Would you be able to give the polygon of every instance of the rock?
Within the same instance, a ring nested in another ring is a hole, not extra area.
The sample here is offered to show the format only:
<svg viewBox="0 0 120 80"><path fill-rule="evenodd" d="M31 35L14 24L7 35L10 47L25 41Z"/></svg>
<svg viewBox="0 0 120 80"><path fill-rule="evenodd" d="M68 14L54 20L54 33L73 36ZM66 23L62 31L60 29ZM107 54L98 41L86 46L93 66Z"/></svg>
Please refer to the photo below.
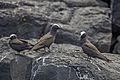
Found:
<svg viewBox="0 0 120 80"><path fill-rule="evenodd" d="M84 7L88 6L86 7L91 6L96 6L107 7L107 4L103 2L100 0L63 0L68 6L73 7Z"/></svg>
<svg viewBox="0 0 120 80"><path fill-rule="evenodd" d="M0 41L0 79L3 80L13 80L11 79L10 70L10 60L14 59L13 58L13 55L11 54L12 52L10 48L9 47L8 43L6 42L8 42L7 38L9 37L4 37L6 38L1 38Z"/></svg>
<svg viewBox="0 0 120 80"><path fill-rule="evenodd" d="M113 1L109 0L101 0L107 3L109 8L111 7L111 2Z"/></svg>
<svg viewBox="0 0 120 80"><path fill-rule="evenodd" d="M113 52L114 49L117 44L118 46L117 42L118 44L117 39L117 38L120 34L120 25L119 27L120 23L119 21L120 19L118 14L120 13L119 4L120 6L119 0L112 0L112 36L111 47L110 52ZM115 51L115 53L116 53L116 52Z"/></svg>
<svg viewBox="0 0 120 80"><path fill-rule="evenodd" d="M12 33L16 33L17 34L23 38L31 38L29 37L33 38L32 37L34 38L39 36L39 38L41 33L42 35L43 30L41 29L45 28L40 26L44 26L47 25L47 24L46 18L43 18L43 16L34 14L31 13L31 14L26 11L27 10L19 9L15 9L14 11L16 12L10 11L5 11L5 14L4 11L1 11L1 18L2 16L0 26L0 32L1 30L0 34L4 36L8 36ZM42 22L45 21L46 21L46 22ZM34 29L33 27L34 25ZM36 18L38 19L35 19ZM28 29L29 28L31 29ZM27 35L24 35L25 34Z"/></svg>
<svg viewBox="0 0 120 80"><path fill-rule="evenodd" d="M101 50L99 51L105 52L107 51L108 53L110 46L109 48L111 41L111 34L110 21L106 13L108 12L106 11L110 11L106 8L102 8L104 9L97 7L88 7L84 8L80 8L75 11L73 18L72 18L70 23L71 25L71 27L70 28L77 31L75 32L78 34L80 34L80 31L84 30L85 31L86 31L88 35L92 38L96 46L98 45L98 48ZM104 50L100 48L103 47L105 47L106 44L106 48ZM105 38L109 38L107 39L105 41ZM98 43L101 42L103 43ZM100 45L101 47L99 47Z"/></svg>
<svg viewBox="0 0 120 80"><path fill-rule="evenodd" d="M120 71L120 65L119 61L120 61L119 55L113 54L104 53L103 55L112 60L113 60L113 63L108 63L99 59L95 58L97 59L92 58L92 64L90 61L86 60L87 58L86 53L85 55L80 47L69 44L53 44L51 47L51 52L49 53L45 53L41 48L40 52L36 52L30 53L27 51L22 52L16 55L15 54L14 50L10 49L10 47L6 48L5 49L3 48L2 47L7 46L5 43L6 40L7 42L6 38L3 38L1 39L1 49L5 50L2 50L2 54L0 54L1 58L2 56L6 56L2 61L0 57L0 60L4 63L7 63L7 67L5 69L8 72L4 72L5 75L4 76L2 71L1 74L2 76L3 74L3 80L42 80L51 80L49 79L56 80L72 79L71 80L77 79L75 80L84 79L92 79L99 80L106 79L113 80L120 79L120 75L119 77ZM32 40L30 41L34 43L34 40ZM4 64L3 67L0 68L2 68L6 65ZM0 71L3 70L3 69L0 69ZM3 42L4 40L4 43L2 43ZM8 53L10 54L5 54Z"/></svg>
<svg viewBox="0 0 120 80"><path fill-rule="evenodd" d="M117 37L117 42L114 47L113 52L113 53L117 53L120 54L120 36Z"/></svg>
<svg viewBox="0 0 120 80"><path fill-rule="evenodd" d="M16 4L19 4L21 6L30 6L34 7L35 5L33 3L22 1L21 1Z"/></svg>
<svg viewBox="0 0 120 80"><path fill-rule="evenodd" d="M80 31L84 30L88 33L90 37L94 39L94 42L92 41L96 46L99 46L99 49L103 52L108 51L110 43L110 39L109 41L103 40L103 37L109 37L111 31L109 17L108 19L109 9L107 8L103 8L105 7L99 8L98 6L96 7L81 7L83 8L77 7L69 7L65 2L59 1L54 1L56 2L50 1L42 1L38 3L37 1L15 1L15 4L20 6L18 8L6 10L0 10L0 33L1 36L0 37L4 36L8 36L12 33L16 33L20 38L24 38L28 39L33 38L39 38L44 35L45 30L49 22L50 23L58 23L62 25L66 30L64 33L58 34L58 36L55 42L72 44L77 45L79 46L80 44L79 35ZM70 36L75 36L74 38L72 37L65 37L69 35ZM106 46L105 50L101 49L101 47L105 47ZM76 37L75 34L78 34ZM59 38L61 39L58 39Z"/></svg>
<svg viewBox="0 0 120 80"><path fill-rule="evenodd" d="M102 54L115 61L113 62L115 63L107 63L98 59L92 59L92 60L91 64L90 62L85 60L85 55L81 53L81 51L78 46L67 45L70 47L66 47L66 43L62 45L52 45L52 53L49 53L49 56L40 57L37 63L35 61L34 63L32 71L32 75L35 75L30 78L33 80L40 80L38 79L45 80L51 80L49 79L56 80L72 79L71 80L77 79L75 80L84 79L93 79L98 80L107 79L111 79L115 80L116 79L120 79L120 76L118 76L120 69L119 63L118 59L119 61L117 54L116 56L111 54L106 53ZM116 66L111 66L114 65ZM117 77L112 77L115 76Z"/></svg>
<svg viewBox="0 0 120 80"><path fill-rule="evenodd" d="M10 64L1 62L0 65L0 79L3 80L12 80L10 74Z"/></svg>
<svg viewBox="0 0 120 80"><path fill-rule="evenodd" d="M69 66L63 65L43 65L45 66L39 65L39 66L37 70L36 74L32 80L52 80L50 79L55 80L68 80L66 79L74 80L87 79L92 80L96 80L111 79L109 78L113 75L110 76L106 76L109 75L110 75L111 72L108 71L103 68L101 69L106 71L99 71L97 66L92 64L86 63L80 63L80 65L73 65ZM120 79L120 77L117 78Z"/></svg>
<svg viewBox="0 0 120 80"><path fill-rule="evenodd" d="M14 72L16 71L12 70L13 69L14 69L17 71L21 68L17 68L17 70L16 68L17 64L13 63L14 59L16 56L15 57L16 52L9 47L8 42L8 37L3 37L5 38L0 38L0 52L1 50L0 55L0 79L3 80L19 80L14 77L16 75L12 76L11 74L15 74L13 73L18 74L16 73ZM22 67L21 70L21 72L23 68L24 70L24 67ZM27 59L28 64L29 62L29 60ZM24 58L21 59L23 60L24 59L25 62L25 59ZM13 67L10 66L12 65ZM25 76L28 77L30 76ZM21 66L23 66L22 64ZM10 68L11 70L10 72ZM11 62L12 60L12 63Z"/></svg>
<svg viewBox="0 0 120 80"><path fill-rule="evenodd" d="M32 58L29 58L29 57L17 54L15 57L16 58L12 60L10 64L10 72L12 80L30 80L31 73L32 65Z"/></svg>
<svg viewBox="0 0 120 80"><path fill-rule="evenodd" d="M51 20L51 22L55 22L53 23L59 22L64 23L64 24L69 22L71 15L71 10L68 8L67 7L65 3L61 2L53 2L52 4L51 2L50 8L51 12L50 10L50 16L49 16Z"/></svg>
<svg viewBox="0 0 120 80"><path fill-rule="evenodd" d="M2 2L1 0L0 5L0 9L13 9L18 7L18 5L7 2Z"/></svg>
<svg viewBox="0 0 120 80"><path fill-rule="evenodd" d="M13 2L9 5L17 5L17 7L13 8L9 7L1 8L0 11L0 37L4 37L0 39L0 79L7 80L12 80L10 79L17 80L68 80L66 79L75 80L85 79L98 80L119 80L120 78L120 59L119 55L115 54L105 53L101 53L104 55L108 58L114 62L112 63L108 63L99 59L94 59L93 57L91 61L85 60L87 59L87 55L83 53L83 52L80 46L81 46L80 37L80 31L85 30L89 36L90 41L101 51L103 52L107 52L108 51L110 46L111 30L111 22L109 18L110 10L109 8L106 8L108 5L100 0L35 0L37 1L31 0L25 0L21 1L17 0L10 0L7 2L11 1ZM7 42L8 40L4 36L8 36L12 33L16 33L19 37L20 38L24 38L29 39L30 42L35 44L40 37L47 33L50 29L51 25L48 24L54 24L52 23L57 23L64 27L63 28L63 29L58 31L55 41L55 42L56 43L51 46L51 52L47 53L43 50L42 49L38 52L34 52L24 51L18 54L25 55L23 56L16 55L15 56L16 52L10 48ZM116 46L116 52L119 52L119 46ZM114 29L116 31L120 27L116 27L116 30Z"/></svg>
<svg viewBox="0 0 120 80"><path fill-rule="evenodd" d="M113 53L117 54L116 53L120 54L120 42L118 42L117 44L116 42L115 48L114 46Z"/></svg>

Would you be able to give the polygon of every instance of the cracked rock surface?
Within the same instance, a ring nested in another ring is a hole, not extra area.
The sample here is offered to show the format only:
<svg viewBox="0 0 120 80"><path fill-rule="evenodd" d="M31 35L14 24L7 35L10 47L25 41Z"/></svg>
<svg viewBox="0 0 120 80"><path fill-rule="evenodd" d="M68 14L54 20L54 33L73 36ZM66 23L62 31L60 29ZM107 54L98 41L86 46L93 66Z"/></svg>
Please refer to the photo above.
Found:
<svg viewBox="0 0 120 80"><path fill-rule="evenodd" d="M112 60L114 62L108 63L106 62L96 58L92 58L92 60L87 60L87 55L84 54L82 50L79 46L75 46L70 44L52 44L51 48L51 52L45 52L44 49L42 49L38 52L32 52L32 53L28 51L27 50L20 53L19 54L13 50L7 45L6 46L7 40L4 38L3 37L0 41L4 42L5 43L1 43L1 47L3 47L5 48L3 52L1 53L1 57L5 57L4 58L1 62L1 68L0 71L2 74L0 74L1 76L7 75L7 77L2 79L1 77L1 80L41 80L65 80L69 79L72 80L79 80L83 79L88 80L119 80L120 78L120 59L120 55L114 54L103 53L106 57ZM34 40L29 41L34 43L37 41L35 40ZM7 69L6 70L6 71L3 71L3 68ZM6 63L7 67L4 67ZM3 62L4 64L3 66L2 64ZM6 73L7 70L8 71L7 74ZM4 72L4 75L2 75L3 74Z"/></svg>
<svg viewBox="0 0 120 80"><path fill-rule="evenodd" d="M109 17L110 11L108 7L107 3L104 2L100 0L21 0L5 0L0 2L0 80L120 80L120 56L116 54L114 54L106 53L109 51L111 40L111 22ZM8 44L8 40L6 38L12 33L13 33L17 34L19 38L23 38L26 39L32 43L35 44L40 37L47 33L50 29L50 24L53 24L51 23L56 23L62 26L63 30L59 31L57 34L55 42L51 47L51 51L52 52L48 53L41 49L39 52L34 52L24 51L20 53L18 53L11 49ZM110 59L113 60L113 63L108 63L104 61L97 59L92 58L91 62L87 60L87 57L83 52L80 46L81 45L80 40L80 31L85 30L89 36L89 40L102 52L106 52L102 54L104 55ZM117 46L117 52L119 49L118 48Z"/></svg>

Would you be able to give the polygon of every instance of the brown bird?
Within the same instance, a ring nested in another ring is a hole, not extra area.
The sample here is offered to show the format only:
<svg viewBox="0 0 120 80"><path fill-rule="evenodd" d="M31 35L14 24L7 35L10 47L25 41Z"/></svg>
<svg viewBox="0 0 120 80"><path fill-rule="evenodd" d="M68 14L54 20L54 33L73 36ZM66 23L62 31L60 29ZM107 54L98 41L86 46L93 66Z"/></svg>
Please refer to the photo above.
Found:
<svg viewBox="0 0 120 80"><path fill-rule="evenodd" d="M42 37L40 39L31 50L32 51L36 51L42 48L46 49L47 47L49 49L51 44L54 43L54 42L56 35L58 29L62 29L59 27L62 27L57 24L53 24L50 31Z"/></svg>
<svg viewBox="0 0 120 80"><path fill-rule="evenodd" d="M23 39L18 39L16 34L11 34L9 38L10 40L9 39L9 44L11 48L18 52L25 50L30 50L34 45L28 42Z"/></svg>
<svg viewBox="0 0 120 80"><path fill-rule="evenodd" d="M87 56L91 58L91 57L96 58L98 58L105 61L110 62L112 61L108 59L103 55L101 53L88 39L86 33L87 32L82 31L80 36L81 38L82 46L81 46L85 54L89 55Z"/></svg>

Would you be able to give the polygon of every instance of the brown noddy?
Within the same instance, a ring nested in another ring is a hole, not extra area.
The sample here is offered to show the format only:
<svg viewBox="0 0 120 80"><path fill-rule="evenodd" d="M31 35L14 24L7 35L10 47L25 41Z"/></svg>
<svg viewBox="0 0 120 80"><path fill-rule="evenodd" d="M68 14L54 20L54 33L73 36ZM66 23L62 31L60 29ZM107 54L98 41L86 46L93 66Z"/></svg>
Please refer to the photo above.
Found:
<svg viewBox="0 0 120 80"><path fill-rule="evenodd" d="M10 40L9 39L9 44L11 48L18 52L25 50L30 50L34 45L30 43L23 39L18 39L16 34L11 34L9 38Z"/></svg>
<svg viewBox="0 0 120 80"><path fill-rule="evenodd" d="M110 62L112 61L110 60L103 55L92 43L88 40L87 35L85 31L82 31L80 35L82 44L82 46L81 46L84 52L84 53L88 55L88 57L98 58L105 61Z"/></svg>
<svg viewBox="0 0 120 80"><path fill-rule="evenodd" d="M62 29L60 28L61 26L57 24L53 24L49 32L41 37L35 45L31 50L32 51L36 51L42 48L46 49L46 48L50 49L49 48L52 43L54 43L54 42L56 35L58 29Z"/></svg>

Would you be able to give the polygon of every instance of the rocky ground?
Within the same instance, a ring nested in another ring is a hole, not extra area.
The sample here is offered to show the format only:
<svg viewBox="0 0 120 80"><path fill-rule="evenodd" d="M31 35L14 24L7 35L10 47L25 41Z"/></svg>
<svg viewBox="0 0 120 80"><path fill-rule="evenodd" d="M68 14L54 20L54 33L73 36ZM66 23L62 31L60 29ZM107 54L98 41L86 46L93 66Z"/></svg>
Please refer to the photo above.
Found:
<svg viewBox="0 0 120 80"><path fill-rule="evenodd" d="M24 1L16 0L5 0L0 2L0 38L1 36L0 43L0 80L119 80L120 78L120 65L119 61L120 61L119 55L115 54L110 54L106 52L108 52L110 48L111 38L111 21L109 17L111 11L108 7L108 4L100 0L43 0L22 0ZM8 44L8 40L5 38L8 36L12 33L16 33L19 37L19 38L23 38L26 39L34 44L38 41L36 40L49 31L51 22L52 23L56 23L62 26L64 30L59 31L56 38L55 43L52 45L50 53L46 53L42 50L39 52L29 53L28 51L24 51L18 54L23 54L21 55L16 54L16 52L10 48ZM87 57L83 52L80 46L80 39L79 35L82 30L85 30L89 36L89 40L102 52L105 52L102 54L114 61L112 63L108 63L98 59L94 59L94 57L91 61L85 60L88 58ZM118 48L117 46L117 50L119 50Z"/></svg>

